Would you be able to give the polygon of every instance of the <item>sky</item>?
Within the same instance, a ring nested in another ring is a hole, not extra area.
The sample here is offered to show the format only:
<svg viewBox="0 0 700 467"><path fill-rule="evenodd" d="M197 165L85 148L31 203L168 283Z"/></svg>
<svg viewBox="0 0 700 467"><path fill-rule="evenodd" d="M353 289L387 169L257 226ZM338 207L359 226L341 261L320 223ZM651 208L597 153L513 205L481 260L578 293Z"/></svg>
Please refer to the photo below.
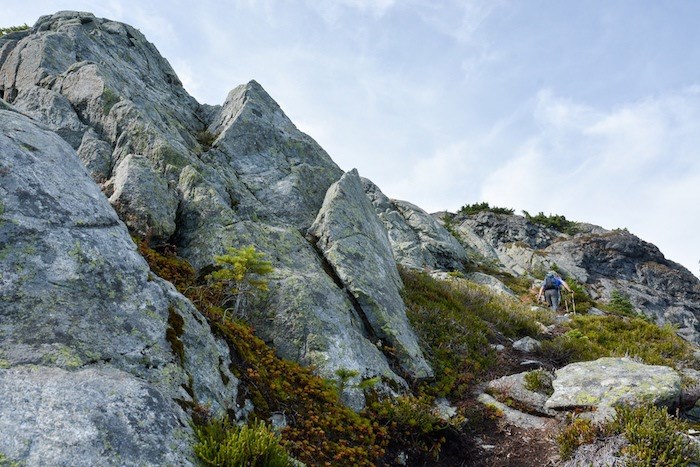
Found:
<svg viewBox="0 0 700 467"><path fill-rule="evenodd" d="M624 228L659 247L665 256L700 276L700 130L700 4L697 0L217 0L181 1L103 0L0 0L0 26L33 24L39 16L62 10L78 10L130 24L142 31L172 65L188 91L201 103L221 104L234 86L256 79L300 129L314 138L343 170L354 169L377 184L388 197L410 201L429 212L459 209L462 205L485 201L493 206L562 215L571 220L592 223L609 229Z"/></svg>

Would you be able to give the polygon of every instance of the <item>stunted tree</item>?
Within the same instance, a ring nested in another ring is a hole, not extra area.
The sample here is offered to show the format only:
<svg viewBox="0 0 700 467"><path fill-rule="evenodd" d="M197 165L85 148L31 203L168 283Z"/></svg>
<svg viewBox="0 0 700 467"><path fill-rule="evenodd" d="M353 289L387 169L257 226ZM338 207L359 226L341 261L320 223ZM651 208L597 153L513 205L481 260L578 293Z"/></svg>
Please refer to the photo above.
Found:
<svg viewBox="0 0 700 467"><path fill-rule="evenodd" d="M225 320L228 312L232 310L234 316L240 316L249 298L256 293L268 290L268 282L263 278L274 270L271 262L264 260L264 254L256 250L253 245L241 248L229 247L226 254L214 257L216 263L219 268L207 277L217 285L224 288L224 296L221 305L224 310L223 319Z"/></svg>

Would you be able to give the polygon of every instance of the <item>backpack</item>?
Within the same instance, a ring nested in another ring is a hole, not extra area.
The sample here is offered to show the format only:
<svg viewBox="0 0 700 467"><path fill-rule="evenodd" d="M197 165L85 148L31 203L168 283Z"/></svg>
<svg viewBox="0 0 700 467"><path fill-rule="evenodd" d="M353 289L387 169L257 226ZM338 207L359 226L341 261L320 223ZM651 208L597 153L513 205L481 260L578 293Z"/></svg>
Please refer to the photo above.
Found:
<svg viewBox="0 0 700 467"><path fill-rule="evenodd" d="M545 278L544 283L544 290L558 289L559 287L559 283L556 277L552 275L548 274Z"/></svg>

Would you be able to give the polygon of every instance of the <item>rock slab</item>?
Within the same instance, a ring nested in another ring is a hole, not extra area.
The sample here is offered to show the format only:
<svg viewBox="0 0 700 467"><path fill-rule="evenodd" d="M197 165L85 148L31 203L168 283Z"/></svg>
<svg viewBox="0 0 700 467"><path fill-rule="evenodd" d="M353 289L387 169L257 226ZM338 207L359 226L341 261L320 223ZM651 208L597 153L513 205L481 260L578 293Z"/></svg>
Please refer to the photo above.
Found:
<svg viewBox="0 0 700 467"><path fill-rule="evenodd" d="M603 406L612 407L619 405L630 405L634 406L649 403L668 406L676 402L680 396L681 386L681 376L670 367L642 364L627 358L602 358L598 360L571 364L556 371L553 383L554 392L544 406L549 409L568 409L578 407L586 408Z"/></svg>
<svg viewBox="0 0 700 467"><path fill-rule="evenodd" d="M354 298L372 333L395 349L402 368L415 379L432 376L432 370L425 359L406 315L405 306L400 294L402 284L384 226L377 217L371 203L364 193L358 172L354 170L343 175L340 180L330 187L318 216L308 232L341 281Z"/></svg>

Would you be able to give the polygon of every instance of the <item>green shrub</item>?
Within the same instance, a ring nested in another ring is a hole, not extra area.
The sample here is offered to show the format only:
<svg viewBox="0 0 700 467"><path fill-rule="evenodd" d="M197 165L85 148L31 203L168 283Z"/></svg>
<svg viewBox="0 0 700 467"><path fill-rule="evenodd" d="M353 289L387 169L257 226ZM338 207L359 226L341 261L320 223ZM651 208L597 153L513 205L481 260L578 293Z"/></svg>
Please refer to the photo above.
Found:
<svg viewBox="0 0 700 467"><path fill-rule="evenodd" d="M616 289L612 291L609 303L603 306L605 310L618 315L632 317L638 316L632 303L627 295Z"/></svg>
<svg viewBox="0 0 700 467"><path fill-rule="evenodd" d="M224 420L213 420L203 426L194 426L197 442L194 447L194 452L204 465L225 467L254 466L285 467L294 465L289 456L281 444L280 437L269 429L263 422L257 421L249 425L239 426L233 425Z"/></svg>
<svg viewBox="0 0 700 467"><path fill-rule="evenodd" d="M196 133L196 138L198 142L201 146L203 151L208 151L211 147L216 139L217 136L207 130L203 130Z"/></svg>
<svg viewBox="0 0 700 467"><path fill-rule="evenodd" d="M20 26L0 27L0 37L1 37L6 34L8 34L14 32L21 31L29 29L29 27L26 23Z"/></svg>
<svg viewBox="0 0 700 467"><path fill-rule="evenodd" d="M681 362L692 361L692 347L677 335L674 328L670 326L659 327L640 318L627 318L615 316L582 316L578 315L567 325L571 330L552 340L543 342L539 352L554 362L561 365L577 361L592 360L602 357L620 357L629 356L636 357L649 364L678 367Z"/></svg>
<svg viewBox="0 0 700 467"><path fill-rule="evenodd" d="M599 435L599 431L595 428L590 420L580 418L576 418L572 423L562 430L556 438L562 460L566 460L570 459L578 447L587 444L593 443Z"/></svg>
<svg viewBox="0 0 700 467"><path fill-rule="evenodd" d="M526 211L522 211L528 221L532 222L557 231L571 235L575 235L579 230L577 225L575 222L567 220L564 215L545 215L541 212L534 216L532 216Z"/></svg>
<svg viewBox="0 0 700 467"><path fill-rule="evenodd" d="M417 455L428 455L434 459L438 459L442 445L446 440L447 431L452 428L459 429L458 423L463 419L457 417L457 421L453 423L443 420L435 414L432 398L424 395L420 397L404 396L393 399L389 398L382 401L373 403L366 411L374 419L388 428L389 435L392 442L399 449L408 449L410 456Z"/></svg>
<svg viewBox="0 0 700 467"><path fill-rule="evenodd" d="M508 337L522 337L526 335L537 335L539 330L535 320L537 316L526 307L512 300L493 293L487 288L461 280L447 281L437 280L422 272L401 268L400 272L404 285L403 295L407 308L407 315L435 372L435 380L424 388L435 396L449 396L459 398L468 392L469 386L477 378L493 367L496 361L496 355L489 345L489 337L499 333Z"/></svg>
<svg viewBox="0 0 700 467"><path fill-rule="evenodd" d="M607 428L609 432L623 434L630 444L624 451L630 458L628 465L632 466L677 467L687 466L700 460L700 449L682 434L690 428L688 424L671 416L665 409L653 406L630 408L625 407L617 408L617 415Z"/></svg>
<svg viewBox="0 0 700 467"><path fill-rule="evenodd" d="M120 101L120 96L111 89L107 87L104 87L102 95L103 107L103 111L104 115L108 115L112 108L116 103Z"/></svg>
<svg viewBox="0 0 700 467"><path fill-rule="evenodd" d="M690 428L688 424L671 416L665 409L651 405L636 407L617 407L615 418L601 426L595 426L588 420L577 418L556 437L563 461L570 458L579 446L592 443L596 440L612 436L623 435L629 444L623 448L621 453L628 458L626 465L633 467L643 466L650 467L681 467L688 466L700 459L700 450L694 443L682 434Z"/></svg>
<svg viewBox="0 0 700 467"><path fill-rule="evenodd" d="M552 384L552 375L548 372L542 369L538 369L529 372L524 375L525 388L531 391L538 392L547 395L553 394L554 390Z"/></svg>
<svg viewBox="0 0 700 467"><path fill-rule="evenodd" d="M471 215L476 214L480 212L487 211L492 212L498 214L506 214L511 215L514 213L514 209L505 208L499 207L492 207L486 202L479 203L469 204L464 205L458 210L458 214L467 215Z"/></svg>

